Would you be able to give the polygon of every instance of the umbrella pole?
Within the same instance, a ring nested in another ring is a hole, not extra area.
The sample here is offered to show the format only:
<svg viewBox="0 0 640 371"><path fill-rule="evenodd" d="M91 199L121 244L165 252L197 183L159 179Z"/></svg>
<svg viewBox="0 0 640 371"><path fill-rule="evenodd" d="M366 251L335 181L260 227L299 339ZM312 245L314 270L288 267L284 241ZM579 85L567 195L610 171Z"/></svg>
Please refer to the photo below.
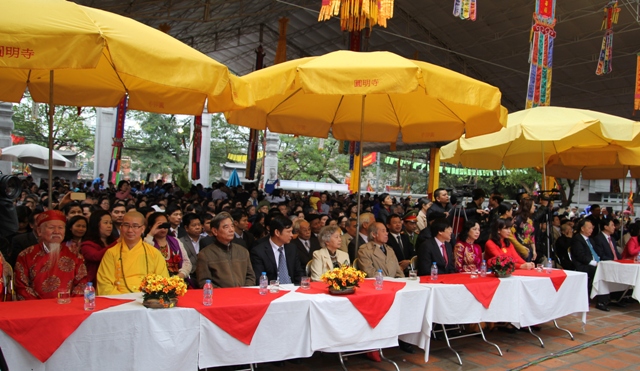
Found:
<svg viewBox="0 0 640 371"><path fill-rule="evenodd" d="M624 217L624 208L625 204L624 200L625 186L627 171L624 172L625 175L622 181L623 182L622 189L621 209L620 220L620 244L622 245L623 241L624 231L624 223L623 225ZM611 220L613 220L613 216L612 215ZM631 184L630 187L631 189Z"/></svg>
<svg viewBox="0 0 640 371"><path fill-rule="evenodd" d="M48 208L51 209L52 207L52 186L53 172L52 168L53 164L53 122L54 112L55 108L53 98L54 74L54 70L50 70L50 83L49 106L48 115L49 133L48 144L49 150L48 173Z"/></svg>
<svg viewBox="0 0 640 371"><path fill-rule="evenodd" d="M578 211L579 213L580 204L581 192L581 188L582 172L580 171L579 181L578 188L578 203L577 208L578 206Z"/></svg>
<svg viewBox="0 0 640 371"><path fill-rule="evenodd" d="M359 173L357 181L357 214L358 232L355 237L356 252L359 246L359 242L360 232L359 233L360 225L361 203L361 179L363 159L362 160L363 149L363 145L362 141L363 137L364 115L365 109L365 101L366 95L362 95L361 123L360 132L359 158L360 165L358 171Z"/></svg>

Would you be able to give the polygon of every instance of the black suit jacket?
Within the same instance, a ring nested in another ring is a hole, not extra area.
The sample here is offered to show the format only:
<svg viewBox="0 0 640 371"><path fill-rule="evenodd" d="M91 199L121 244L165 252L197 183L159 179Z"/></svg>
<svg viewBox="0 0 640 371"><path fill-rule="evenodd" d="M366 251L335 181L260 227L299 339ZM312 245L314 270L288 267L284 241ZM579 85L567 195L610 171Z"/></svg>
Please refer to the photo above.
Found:
<svg viewBox="0 0 640 371"><path fill-rule="evenodd" d="M252 266L256 275L256 285L258 285L262 272L266 272L269 281L278 279L278 269L276 261L277 258L268 239L259 243L250 251L250 255ZM284 246L285 256L287 265L287 269L292 283L299 285L304 272L300 264L297 252L297 247L293 244L289 243Z"/></svg>
<svg viewBox="0 0 640 371"><path fill-rule="evenodd" d="M359 247L367 243L367 242L363 240L362 236L358 235L358 246L356 246L356 237L354 237L348 245L348 252L350 260L353 264L353 261L357 258L357 254Z"/></svg>
<svg viewBox="0 0 640 371"><path fill-rule="evenodd" d="M588 264L593 260L593 256L587 243L584 238L580 233L576 233L572 239L571 250L570 252L572 261L577 271L585 272L589 275L591 279L595 273L595 267ZM595 249L594 241L590 239L592 245Z"/></svg>
<svg viewBox="0 0 640 371"><path fill-rule="evenodd" d="M438 268L438 274L456 273L455 264L455 260L450 242L445 242L445 247L448 259L445 267L445 261L437 242L436 242L435 238L429 238L420 245L417 250L417 273L419 276L430 275L433 263L435 262Z"/></svg>
<svg viewBox="0 0 640 371"><path fill-rule="evenodd" d="M603 233L600 233L591 239L594 243L594 249L600 258L600 260L614 260L621 259L620 254L615 247L616 246L616 242L615 238L611 237L615 253L615 257L613 254L610 246L607 239Z"/></svg>
<svg viewBox="0 0 640 371"><path fill-rule="evenodd" d="M295 238L290 243L296 246L298 257L301 267L305 268L307 264L313 257L313 252L320 249L319 241L318 238L312 235L309 240L309 244L310 248L308 253L302 242L299 238Z"/></svg>
<svg viewBox="0 0 640 371"><path fill-rule="evenodd" d="M19 253L29 247L34 245L38 243L37 238L33 232L28 232L15 235L11 241L11 252L9 256L5 256L5 260L14 268Z"/></svg>
<svg viewBox="0 0 640 371"><path fill-rule="evenodd" d="M255 244L255 237L250 233L246 231L243 232L242 238L234 237L234 242L244 247L248 250L252 250L251 249Z"/></svg>
<svg viewBox="0 0 640 371"><path fill-rule="evenodd" d="M575 270L575 266L569 257L568 251L572 244L572 239L562 234L555 242L555 251L560 264L564 270Z"/></svg>
<svg viewBox="0 0 640 371"><path fill-rule="evenodd" d="M393 249L399 262L403 260L409 260L415 255L415 251L411 242L406 234L402 233L400 235L403 247L401 248L396 238L389 232L388 237L387 245L391 246Z"/></svg>

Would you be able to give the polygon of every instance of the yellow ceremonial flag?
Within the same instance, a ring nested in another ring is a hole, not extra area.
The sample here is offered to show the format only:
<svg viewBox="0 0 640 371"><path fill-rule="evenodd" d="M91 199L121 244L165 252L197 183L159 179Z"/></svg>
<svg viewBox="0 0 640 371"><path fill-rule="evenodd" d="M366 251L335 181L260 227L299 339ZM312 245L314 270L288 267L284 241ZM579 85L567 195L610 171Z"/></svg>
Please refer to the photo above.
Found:
<svg viewBox="0 0 640 371"><path fill-rule="evenodd" d="M635 112L640 110L640 53L638 53L637 58L636 80L635 89L634 110L634 114L635 116Z"/></svg>

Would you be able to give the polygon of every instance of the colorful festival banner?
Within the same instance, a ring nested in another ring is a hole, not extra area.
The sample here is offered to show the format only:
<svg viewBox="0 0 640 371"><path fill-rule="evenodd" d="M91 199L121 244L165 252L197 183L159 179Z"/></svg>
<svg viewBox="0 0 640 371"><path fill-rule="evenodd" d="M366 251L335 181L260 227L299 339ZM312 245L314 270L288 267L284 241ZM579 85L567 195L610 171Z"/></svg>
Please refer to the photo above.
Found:
<svg viewBox="0 0 640 371"><path fill-rule="evenodd" d="M638 53L637 55L637 59L636 80L635 89L634 108L634 116L636 111L640 111L640 53Z"/></svg>
<svg viewBox="0 0 640 371"><path fill-rule="evenodd" d="M530 51L529 58L530 66L529 79L526 102L526 108L550 105L550 99L552 75L553 46L556 33L554 29L556 23L555 14L555 10L556 0L536 0L536 8L533 18L533 23L530 36Z"/></svg>
<svg viewBox="0 0 640 371"><path fill-rule="evenodd" d="M596 71L596 75L603 75L612 72L612 58L613 34L612 25L617 23L620 10L618 7L618 0L612 0L604 7L604 16L601 28L601 30L606 30L603 38Z"/></svg>
<svg viewBox="0 0 640 371"><path fill-rule="evenodd" d="M192 168L191 175L192 180L196 180L200 179L200 162L201 158L202 136L202 116L200 115L198 116L194 116L194 129L192 143L193 147L191 164Z"/></svg>
<svg viewBox="0 0 640 371"><path fill-rule="evenodd" d="M363 167L366 167L376 163L377 157L377 152L373 152L363 157Z"/></svg>
<svg viewBox="0 0 640 371"><path fill-rule="evenodd" d="M342 31L360 31L366 27L370 29L376 24L386 28L387 20L393 17L394 0L322 0L318 21L325 21L334 16L340 16L341 27Z"/></svg>
<svg viewBox="0 0 640 371"><path fill-rule="evenodd" d="M454 4L453 15L460 18L464 20L468 20L475 21L476 19L476 11L477 9L476 0L454 0Z"/></svg>
<svg viewBox="0 0 640 371"><path fill-rule="evenodd" d="M113 140L112 158L111 160L108 180L112 182L116 186L120 179L120 174L122 151L124 140L124 126L128 101L126 95L120 102L117 107L115 130Z"/></svg>

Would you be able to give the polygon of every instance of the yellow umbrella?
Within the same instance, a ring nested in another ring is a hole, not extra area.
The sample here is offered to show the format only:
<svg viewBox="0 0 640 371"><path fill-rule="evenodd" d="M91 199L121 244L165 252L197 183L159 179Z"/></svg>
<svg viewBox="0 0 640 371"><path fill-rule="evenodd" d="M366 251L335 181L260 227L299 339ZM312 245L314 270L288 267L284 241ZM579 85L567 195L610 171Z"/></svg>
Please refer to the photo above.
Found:
<svg viewBox="0 0 640 371"><path fill-rule="evenodd" d="M538 107L509 114L506 127L496 133L471 138L463 137L441 148L440 152L442 161L458 164L471 168L489 169L512 168L543 167L552 155L557 154L577 146L602 147L612 144L627 146L640 146L640 140L640 123L631 120L593 111L558 107Z"/></svg>
<svg viewBox="0 0 640 371"><path fill-rule="evenodd" d="M125 94L129 95L129 108L153 112L196 115L201 114L207 97L209 112L220 112L251 104L246 86L240 79L230 75L227 67L164 33L126 17L60 0L3 0L0 6L0 101L19 102L27 87L35 101L62 105L85 106L116 106ZM51 102L50 71L55 71L53 97Z"/></svg>
<svg viewBox="0 0 640 371"><path fill-rule="evenodd" d="M603 147L577 147L552 156L550 158L546 165L546 171L547 175L559 178L578 179L581 177L584 179L624 179L630 171L633 178L640 178L640 147L634 147L628 148L615 145L610 145Z"/></svg>
<svg viewBox="0 0 640 371"><path fill-rule="evenodd" d="M282 63L252 73L243 77L251 86L256 105L226 114L229 123L262 130L268 128L271 132L327 138L330 130L335 139L368 142L396 142L400 133L404 143L445 141L457 139L465 132L471 137L496 131L501 128L501 94L498 88L432 64L406 59L389 52L369 52L338 51L318 57L304 58Z"/></svg>

